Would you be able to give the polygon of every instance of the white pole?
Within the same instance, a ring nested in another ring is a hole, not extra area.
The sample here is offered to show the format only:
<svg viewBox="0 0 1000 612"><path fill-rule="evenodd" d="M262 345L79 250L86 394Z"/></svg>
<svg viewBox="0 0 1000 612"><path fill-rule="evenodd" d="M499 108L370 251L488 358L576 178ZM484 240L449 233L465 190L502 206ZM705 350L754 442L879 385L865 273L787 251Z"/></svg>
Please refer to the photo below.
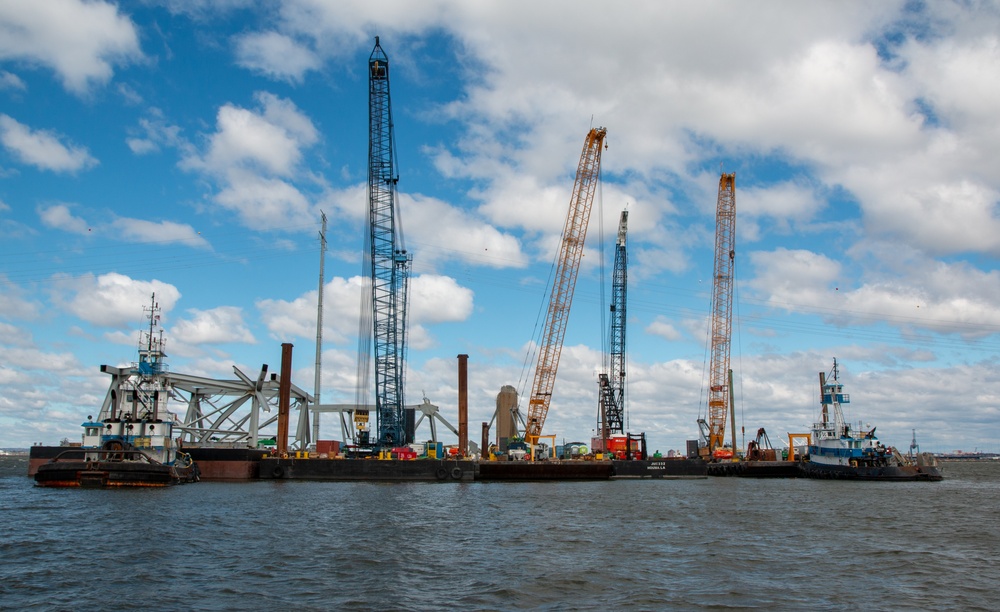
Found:
<svg viewBox="0 0 1000 612"><path fill-rule="evenodd" d="M321 380L322 340L323 316L323 300L325 275L324 271L326 244L327 217L321 210L322 220L322 228L320 234L320 240L321 248L319 270L318 298L316 342L315 374L314 385L314 406L320 406ZM320 411L313 410L313 443L318 443L320 432Z"/></svg>

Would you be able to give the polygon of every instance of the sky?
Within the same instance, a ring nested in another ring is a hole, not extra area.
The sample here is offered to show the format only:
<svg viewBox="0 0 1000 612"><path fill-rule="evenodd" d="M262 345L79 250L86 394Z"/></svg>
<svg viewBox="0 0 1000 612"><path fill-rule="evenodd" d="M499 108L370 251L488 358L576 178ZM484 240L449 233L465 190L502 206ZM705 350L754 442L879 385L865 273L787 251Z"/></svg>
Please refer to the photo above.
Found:
<svg viewBox="0 0 1000 612"><path fill-rule="evenodd" d="M922 451L1000 451L1000 172L1000 3L983 1L933 2L498 1L138 0L133 2L0 0L0 448L79 439L81 422L99 406L110 380L98 367L134 362L145 310L156 293L171 371L232 380L234 366L254 377L264 363L279 370L282 343L293 343L293 383L313 391L322 214L327 216L321 402L352 402L355 397L367 195L367 63L376 35L389 59L403 246L413 257L405 402L427 398L457 425L457 355L469 355L469 423L475 441L504 384L530 396L532 351L548 300L546 292L585 136L593 126L608 129L601 173L545 432L561 441L589 440L597 421L597 377L606 359L614 241L620 212L628 209L627 426L646 435L651 450L683 449L705 414L716 206L720 173L736 173L735 282L731 352L739 445L765 427L772 442L809 429L820 413L818 374L838 362L850 421L874 425L883 442L907 450L914 433ZM321 439L341 437L332 417L323 416Z"/></svg>

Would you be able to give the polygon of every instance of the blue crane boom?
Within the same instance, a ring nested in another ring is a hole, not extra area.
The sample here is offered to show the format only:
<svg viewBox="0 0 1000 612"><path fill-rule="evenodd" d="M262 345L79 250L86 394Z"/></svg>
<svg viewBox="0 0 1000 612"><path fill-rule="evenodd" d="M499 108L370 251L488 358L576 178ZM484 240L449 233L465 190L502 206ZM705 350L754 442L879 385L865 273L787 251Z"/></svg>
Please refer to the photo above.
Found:
<svg viewBox="0 0 1000 612"><path fill-rule="evenodd" d="M396 165L389 85L389 62L376 37L375 46L369 59L369 152L368 183L373 337L375 353L375 392L377 424L377 446L383 449L407 443L404 413L404 378L407 312L407 293L411 256L397 245L397 214L395 202L397 182Z"/></svg>
<svg viewBox="0 0 1000 612"><path fill-rule="evenodd" d="M623 210L621 214L616 244L612 288L612 299L610 307L610 365L608 373L599 375L602 424L602 438L606 440L609 435L624 433L625 360L626 334L627 253L626 244L628 210Z"/></svg>

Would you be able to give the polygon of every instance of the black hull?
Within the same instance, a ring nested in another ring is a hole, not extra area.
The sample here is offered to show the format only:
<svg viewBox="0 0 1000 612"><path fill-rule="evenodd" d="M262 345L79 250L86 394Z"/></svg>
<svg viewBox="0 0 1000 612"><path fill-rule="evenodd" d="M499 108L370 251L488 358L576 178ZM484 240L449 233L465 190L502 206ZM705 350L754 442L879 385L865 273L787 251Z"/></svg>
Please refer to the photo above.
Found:
<svg viewBox="0 0 1000 612"><path fill-rule="evenodd" d="M585 461L579 460L564 461L552 460L535 462L525 461L490 461L480 463L477 480L486 481L550 481L581 480L610 480L613 475L614 468L610 461Z"/></svg>
<svg viewBox="0 0 1000 612"><path fill-rule="evenodd" d="M881 481L939 481L944 478L935 466L861 466L857 467L821 464L806 461L799 465L802 477L817 479L831 479Z"/></svg>
<svg viewBox="0 0 1000 612"><path fill-rule="evenodd" d="M199 470L197 464L192 462L183 468L157 462L139 450L102 450L75 448L68 450L64 449L53 458L38 466L34 474L36 486L59 488L110 488L133 487L161 487L199 480Z"/></svg>
<svg viewBox="0 0 1000 612"><path fill-rule="evenodd" d="M375 481L470 482L477 479L477 463L473 461L457 460L387 460L365 459L306 459L266 457L259 461L259 480L361 481Z"/></svg>
<svg viewBox="0 0 1000 612"><path fill-rule="evenodd" d="M37 486L46 487L71 488L161 487L175 484L181 481L170 466L135 462L104 462L65 461L48 463L40 466L34 477Z"/></svg>
<svg viewBox="0 0 1000 612"><path fill-rule="evenodd" d="M637 460L612 460L613 470L612 479L672 479L703 478L707 477L707 463L701 459L677 458Z"/></svg>
<svg viewBox="0 0 1000 612"><path fill-rule="evenodd" d="M774 478L793 478L801 476L800 463L792 461L751 461L711 463L708 467L708 475L716 477Z"/></svg>

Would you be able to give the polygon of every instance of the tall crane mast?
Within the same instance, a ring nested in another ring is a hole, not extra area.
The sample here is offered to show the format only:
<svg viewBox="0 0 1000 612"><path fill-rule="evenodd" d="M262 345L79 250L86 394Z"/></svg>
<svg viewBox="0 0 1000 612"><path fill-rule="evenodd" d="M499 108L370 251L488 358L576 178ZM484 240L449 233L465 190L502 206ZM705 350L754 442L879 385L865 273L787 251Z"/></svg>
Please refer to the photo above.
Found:
<svg viewBox="0 0 1000 612"><path fill-rule="evenodd" d="M606 132L605 127L593 128L588 132L580 158L561 244L554 281L542 335L542 340L529 403L528 417L525 430L525 441L533 446L538 442L550 404L581 258L600 169L601 151Z"/></svg>
<svg viewBox="0 0 1000 612"><path fill-rule="evenodd" d="M368 182L373 336L375 353L375 398L377 422L377 446L383 448L406 443L404 408L404 370L407 314L406 310L408 281L411 258L404 249L397 247L397 214L395 200L398 177L395 167L394 139L389 86L389 62L376 37L375 46L369 58L369 153Z"/></svg>
<svg viewBox="0 0 1000 612"><path fill-rule="evenodd" d="M606 440L610 434L624 434L625 357L626 335L627 248L626 243L628 211L623 209L620 216L615 252L610 312L609 371L599 376L602 426L601 427L602 440Z"/></svg>
<svg viewBox="0 0 1000 612"><path fill-rule="evenodd" d="M720 178L716 219L715 259L714 265L711 331L711 359L708 404L709 430L707 451L710 456L724 445L726 419L731 396L729 379L733 284L734 280L736 203L735 198L735 173L727 174L723 173Z"/></svg>

